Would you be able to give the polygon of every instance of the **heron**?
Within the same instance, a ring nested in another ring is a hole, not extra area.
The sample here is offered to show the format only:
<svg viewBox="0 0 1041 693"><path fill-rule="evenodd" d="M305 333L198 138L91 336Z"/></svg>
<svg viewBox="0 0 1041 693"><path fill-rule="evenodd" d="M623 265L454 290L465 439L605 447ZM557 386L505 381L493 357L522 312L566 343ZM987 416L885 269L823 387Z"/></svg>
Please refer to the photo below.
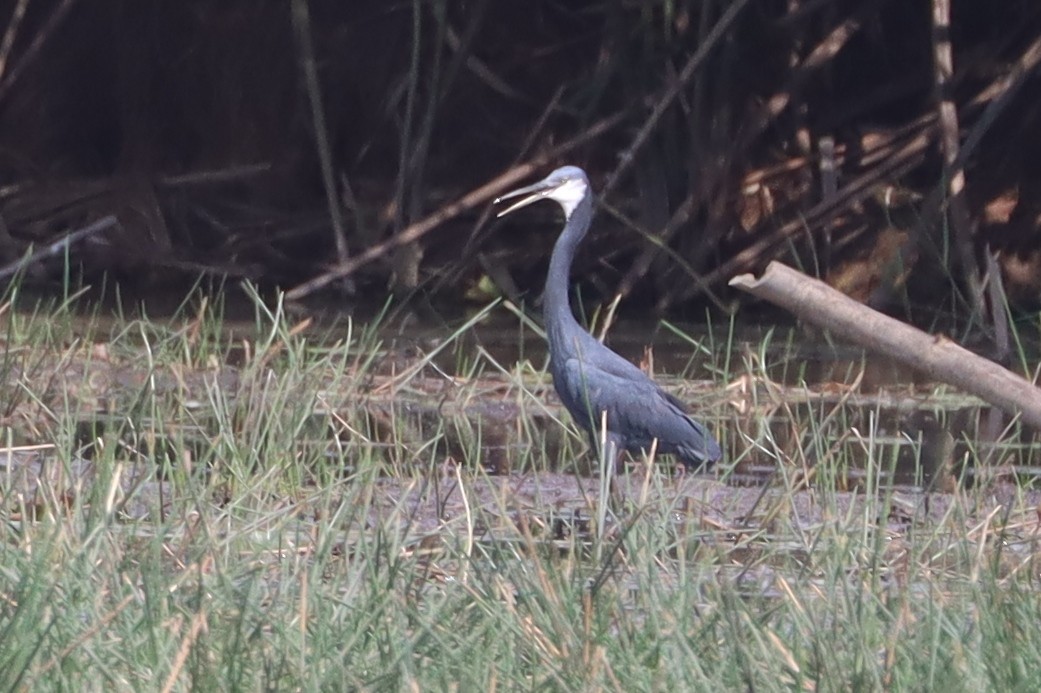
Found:
<svg viewBox="0 0 1041 693"><path fill-rule="evenodd" d="M601 450L608 464L614 465L624 449L633 454L663 453L675 456L688 468L709 467L721 458L721 447L703 425L691 417L681 401L661 388L639 368L601 343L580 325L572 314L569 298L569 275L576 249L590 227L594 209L594 199L586 173L576 166L563 166L539 182L512 191L495 200L496 204L517 198L521 198L499 213L499 218L543 199L554 200L564 211L565 225L553 248L544 289L543 314L550 355L550 369L555 389L566 409L588 435L594 450Z"/></svg>

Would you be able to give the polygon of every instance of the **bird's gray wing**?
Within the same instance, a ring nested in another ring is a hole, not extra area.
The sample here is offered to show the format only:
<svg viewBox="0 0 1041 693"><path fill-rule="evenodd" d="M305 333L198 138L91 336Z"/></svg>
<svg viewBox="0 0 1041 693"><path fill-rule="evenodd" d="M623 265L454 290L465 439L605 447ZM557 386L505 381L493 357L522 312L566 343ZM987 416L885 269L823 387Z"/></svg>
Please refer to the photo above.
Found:
<svg viewBox="0 0 1041 693"><path fill-rule="evenodd" d="M654 438L663 446L697 446L698 440L711 438L703 426L687 415L683 403L663 390L635 366L618 357L620 361L628 364L630 368L605 368L603 362L595 363L581 362L574 357L565 362L567 392L564 397L579 405L581 411L586 409L594 426L599 426L600 412L607 412L609 429L620 433L630 445L647 447Z"/></svg>
<svg viewBox="0 0 1041 693"><path fill-rule="evenodd" d="M563 375L562 382L557 384L560 395L576 417L591 421L599 427L600 412L607 411L612 420L618 411L630 408L630 402L635 402L649 394L646 384L646 376L636 368L637 374L607 368L578 358L567 358L563 365Z"/></svg>

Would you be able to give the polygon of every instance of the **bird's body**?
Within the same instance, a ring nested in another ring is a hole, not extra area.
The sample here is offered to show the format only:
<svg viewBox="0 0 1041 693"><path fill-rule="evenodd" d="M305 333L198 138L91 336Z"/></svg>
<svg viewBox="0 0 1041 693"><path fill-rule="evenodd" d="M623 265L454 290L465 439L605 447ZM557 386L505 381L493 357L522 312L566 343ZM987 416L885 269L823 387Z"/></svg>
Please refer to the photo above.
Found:
<svg viewBox="0 0 1041 693"><path fill-rule="evenodd" d="M703 426L688 415L680 401L667 393L637 367L602 344L578 324L571 311L569 301L569 272L578 245L588 230L593 214L593 199L585 172L576 167L566 166L555 171L542 181L504 196L501 200L528 194L499 216L542 199L551 199L559 203L565 212L566 224L553 249L544 294L544 316L550 354L550 367L556 391L568 411L587 432L595 448L600 446L601 431L606 430L605 455L610 460L624 448L635 454L655 449L658 453L673 454L690 467L712 464L722 456L719 445Z"/></svg>

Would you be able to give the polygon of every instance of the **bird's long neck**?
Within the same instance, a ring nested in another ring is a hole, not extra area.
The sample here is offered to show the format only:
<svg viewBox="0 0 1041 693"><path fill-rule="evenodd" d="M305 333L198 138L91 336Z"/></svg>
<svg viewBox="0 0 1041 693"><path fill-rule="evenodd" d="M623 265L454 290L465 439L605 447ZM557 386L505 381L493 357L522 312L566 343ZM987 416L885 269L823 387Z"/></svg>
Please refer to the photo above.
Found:
<svg viewBox="0 0 1041 693"><path fill-rule="evenodd" d="M563 326L569 324L578 325L572 314L569 303L570 270L577 247L589 228L593 213L592 196L587 195L576 206L567 220L564 230L556 241L551 257L544 293L544 318L551 342L561 340L564 335L555 332ZM573 350L576 346L560 344L567 350Z"/></svg>

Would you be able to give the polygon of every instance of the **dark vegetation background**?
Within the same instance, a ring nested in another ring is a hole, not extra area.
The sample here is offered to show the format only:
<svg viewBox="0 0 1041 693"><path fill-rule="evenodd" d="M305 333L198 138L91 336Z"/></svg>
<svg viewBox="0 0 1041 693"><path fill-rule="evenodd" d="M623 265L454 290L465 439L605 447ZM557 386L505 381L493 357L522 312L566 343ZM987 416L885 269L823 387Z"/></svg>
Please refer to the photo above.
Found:
<svg viewBox="0 0 1041 693"><path fill-rule="evenodd" d="M1017 311L1035 310L1041 297L1041 135L1038 62L1041 57L1041 2L868 0L471 1L191 0L13 0L3 4L0 66L0 263L9 269L29 252L112 214L117 222L69 245L69 256L86 281L115 280L138 291L179 291L199 276L242 277L339 300L382 302L388 292L456 303L483 294L490 278L505 292L537 294L560 219L549 205L494 224L488 206L495 195L568 162L586 168L605 203L574 270L587 301L623 296L622 311L697 316L709 305L731 311L740 298L725 286L730 277L781 258L878 307L924 322L941 313L988 326L1006 294ZM29 280L47 283L61 278L63 251L30 266ZM304 282L350 275L321 286Z"/></svg>

